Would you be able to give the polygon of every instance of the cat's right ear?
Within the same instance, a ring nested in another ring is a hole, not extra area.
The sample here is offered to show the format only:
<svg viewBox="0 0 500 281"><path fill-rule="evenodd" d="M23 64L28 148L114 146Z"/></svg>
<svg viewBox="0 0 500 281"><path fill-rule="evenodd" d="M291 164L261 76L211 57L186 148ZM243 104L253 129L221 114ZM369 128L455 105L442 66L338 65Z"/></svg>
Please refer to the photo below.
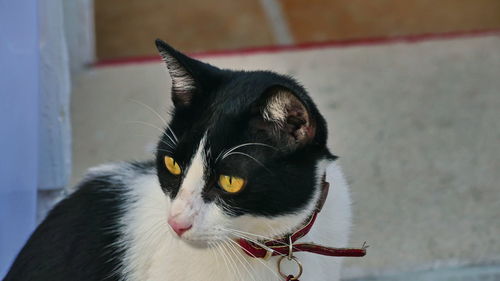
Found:
<svg viewBox="0 0 500 281"><path fill-rule="evenodd" d="M158 50L168 69L172 82L172 101L176 107L186 107L190 105L197 90L199 84L194 74L199 72L199 68L202 63L187 56L176 50L160 39L156 39L155 43Z"/></svg>

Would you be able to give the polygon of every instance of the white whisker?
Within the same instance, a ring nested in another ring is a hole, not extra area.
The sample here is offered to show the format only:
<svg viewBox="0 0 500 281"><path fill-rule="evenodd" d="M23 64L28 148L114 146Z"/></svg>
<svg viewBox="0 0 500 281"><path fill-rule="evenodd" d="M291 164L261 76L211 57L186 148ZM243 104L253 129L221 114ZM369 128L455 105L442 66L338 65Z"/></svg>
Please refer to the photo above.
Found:
<svg viewBox="0 0 500 281"><path fill-rule="evenodd" d="M226 157L228 157L232 155L240 155L248 157L253 160L269 172L271 172L265 165L255 158L254 157L242 152L233 152L229 153Z"/></svg>
<svg viewBox="0 0 500 281"><path fill-rule="evenodd" d="M238 280L244 279L241 277L243 277L238 266L237 266L236 262L234 258L231 258L231 260L233 264L235 269L236 269L236 273L238 277ZM230 246L229 248L227 240L223 240L223 246L226 250L229 256L230 257L234 256L234 252L232 252Z"/></svg>
<svg viewBox="0 0 500 281"><path fill-rule="evenodd" d="M166 125L167 129L170 131L175 140L175 144L179 143L178 142L178 139L175 133L167 123Z"/></svg>
<svg viewBox="0 0 500 281"><path fill-rule="evenodd" d="M234 229L225 229L231 231L231 232L235 232L243 234L249 236L247 235L258 237L265 240L269 240L270 241L275 239L273 238L264 236L256 234L243 231ZM288 245L287 243L276 241L278 243L284 245Z"/></svg>
<svg viewBox="0 0 500 281"><path fill-rule="evenodd" d="M219 250L221 250L222 255L226 258L228 266L228 270L231 269L231 272L235 275L237 275L236 271L233 264L232 265L231 260L229 254L229 252L228 254L223 246L224 241L220 241L219 246Z"/></svg>
<svg viewBox="0 0 500 281"><path fill-rule="evenodd" d="M220 247L220 241L215 243L216 246L214 248L216 251L216 253L220 254L221 257L224 262L224 266L225 266L228 272L230 271L227 260L226 261L226 257L222 252L222 251Z"/></svg>
<svg viewBox="0 0 500 281"><path fill-rule="evenodd" d="M241 263L244 268L252 279L255 281L256 281L255 277L254 276L250 271L249 268L253 270L254 274L255 272L255 270L245 257L241 255L238 248L235 246L233 245L237 243L231 239L229 239L227 240L231 243L229 245L232 249L235 254L237 258ZM241 260L240 257L240 255L241 256Z"/></svg>
<svg viewBox="0 0 500 281"><path fill-rule="evenodd" d="M153 124L147 122L139 121L129 121L126 123L139 124L149 126L149 127L157 129L157 130L163 134L164 132L164 130L163 130L159 127Z"/></svg>
<svg viewBox="0 0 500 281"><path fill-rule="evenodd" d="M209 245L209 250L212 254L213 255L217 265L218 263L219 265L219 259L218 261L217 253L214 248L215 246L214 247L214 242L209 241L208 243Z"/></svg>
<svg viewBox="0 0 500 281"><path fill-rule="evenodd" d="M274 149L276 150L276 148L270 145L269 145L262 143L246 143L235 146L223 154L222 159L223 159L230 153L239 148L252 145L258 146L262 146Z"/></svg>
<svg viewBox="0 0 500 281"><path fill-rule="evenodd" d="M160 149L155 149L158 151L166 152L170 154L173 154L173 151L172 150Z"/></svg>
<svg viewBox="0 0 500 281"><path fill-rule="evenodd" d="M220 158L222 155L222 159L223 159L228 156L226 155L241 147L248 146L252 145L261 146L272 148L272 149L277 150L275 147L267 144L261 143L245 143L233 147L227 150L224 150L220 152L215 161L216 163Z"/></svg>
<svg viewBox="0 0 500 281"><path fill-rule="evenodd" d="M140 124L145 125L156 129L164 135L167 136L172 143L174 144L178 143L173 138L162 129L161 128L157 126L146 122L140 121L130 121L127 123ZM167 124L167 128L170 129L170 128ZM173 136L175 138L176 138L174 133Z"/></svg>
<svg viewBox="0 0 500 281"><path fill-rule="evenodd" d="M277 254L284 255L275 251L271 248L247 235L244 235L240 233L234 232L228 229L223 229L229 232L235 236L239 238L242 238L254 243L267 251L276 252Z"/></svg>
<svg viewBox="0 0 500 281"><path fill-rule="evenodd" d="M172 139L165 131L164 135L168 137L168 139L172 142L174 146L177 144L177 141ZM174 137L175 139L175 135L173 135ZM167 128L169 128L168 126Z"/></svg>
<svg viewBox="0 0 500 281"><path fill-rule="evenodd" d="M167 123L166 121L158 112L148 105L137 100L129 98L129 100L144 107L154 114L166 125L167 125Z"/></svg>
<svg viewBox="0 0 500 281"><path fill-rule="evenodd" d="M271 272L278 277L278 280L281 280L282 279L281 276L280 276L272 269L265 263L259 258L257 258L252 254L251 253L249 254L253 257L263 265ZM244 251L245 251L239 244L235 242L237 246L243 250Z"/></svg>

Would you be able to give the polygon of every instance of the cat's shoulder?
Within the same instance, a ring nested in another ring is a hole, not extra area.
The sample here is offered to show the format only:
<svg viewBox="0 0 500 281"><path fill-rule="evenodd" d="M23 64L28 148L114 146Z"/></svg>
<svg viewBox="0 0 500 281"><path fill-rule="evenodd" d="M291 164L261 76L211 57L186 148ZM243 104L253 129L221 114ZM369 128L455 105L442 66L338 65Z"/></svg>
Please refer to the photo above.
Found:
<svg viewBox="0 0 500 281"><path fill-rule="evenodd" d="M137 183L151 181L155 176L154 162L123 162L102 165L89 169L83 179L70 194L57 203L37 228L19 254L5 280L11 281L24 280L119 280L112 274L120 265L120 260L124 250L117 246L120 242L123 227L122 220L133 188L138 187ZM50 259L45 258L50 252Z"/></svg>
<svg viewBox="0 0 500 281"><path fill-rule="evenodd" d="M155 172L154 167L154 161L145 161L143 162L119 162L109 163L103 164L89 168L84 176L84 181L93 179L98 178L112 178L119 181L124 181L139 175L150 174Z"/></svg>
<svg viewBox="0 0 500 281"><path fill-rule="evenodd" d="M154 162L149 161L145 162L121 162L102 164L88 169L82 180L74 187L68 191L67 195L54 209L65 207L71 208L75 205L79 205L88 207L97 208L99 202L107 202L105 205L110 207L122 205L124 201L128 198L131 190L140 182L145 178L156 178L156 171Z"/></svg>
<svg viewBox="0 0 500 281"><path fill-rule="evenodd" d="M145 161L143 162L116 162L103 164L89 168L85 174L82 181L75 187L75 190L81 189L93 184L94 183L101 183L102 188L121 186L127 186L131 183L144 176L155 176L155 165L153 161Z"/></svg>

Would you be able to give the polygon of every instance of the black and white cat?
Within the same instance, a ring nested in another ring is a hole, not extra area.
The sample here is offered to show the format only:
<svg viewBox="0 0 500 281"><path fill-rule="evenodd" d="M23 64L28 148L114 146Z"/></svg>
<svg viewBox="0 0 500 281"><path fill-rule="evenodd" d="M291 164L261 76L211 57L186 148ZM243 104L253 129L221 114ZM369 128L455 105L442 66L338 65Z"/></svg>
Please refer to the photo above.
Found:
<svg viewBox="0 0 500 281"><path fill-rule="evenodd" d="M172 98L174 105L170 120L157 146L156 158L150 162L109 164L92 168L76 191L60 202L38 227L18 256L4 281L34 280L38 281L121 280L125 281L214 280L220 281L249 280L284 280L276 270L277 256L266 259L254 258L245 253L235 241L241 238L257 243L285 235L299 229L311 215L320 199L321 182L324 175L330 184L330 194L312 229L302 240L342 247L347 244L351 221L350 200L348 187L334 156L328 151L326 122L303 87L291 78L268 71L239 71L223 70L188 57L158 39L157 46L168 68L172 81ZM306 253L294 253L305 269L300 280L338 280L341 259Z"/></svg>

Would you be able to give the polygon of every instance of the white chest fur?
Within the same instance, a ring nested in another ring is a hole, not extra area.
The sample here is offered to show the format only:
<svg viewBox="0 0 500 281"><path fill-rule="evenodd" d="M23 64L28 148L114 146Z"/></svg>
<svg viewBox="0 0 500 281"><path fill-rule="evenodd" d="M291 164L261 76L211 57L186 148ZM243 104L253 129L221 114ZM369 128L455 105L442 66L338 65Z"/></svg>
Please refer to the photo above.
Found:
<svg viewBox="0 0 500 281"><path fill-rule="evenodd" d="M124 281L162 281L177 280L196 281L207 280L230 281L239 280L243 281L282 280L277 273L276 257L267 260L251 258L238 249L235 244L221 244L211 249L193 247L173 235L167 224L167 211L169 207L169 201L163 193L154 174L137 176L131 184L127 204L123 205L127 215L123 216L122 228L123 240L119 243L125 250L123 266L120 270ZM348 188L339 166L335 163L331 163L326 169L327 180L330 184L330 194L310 233L299 241L312 241L316 243L339 247L345 247L347 243L351 221L350 200ZM340 266L341 258L325 257L308 253L296 253L297 257L304 266L304 272L300 280L338 280L340 275Z"/></svg>

